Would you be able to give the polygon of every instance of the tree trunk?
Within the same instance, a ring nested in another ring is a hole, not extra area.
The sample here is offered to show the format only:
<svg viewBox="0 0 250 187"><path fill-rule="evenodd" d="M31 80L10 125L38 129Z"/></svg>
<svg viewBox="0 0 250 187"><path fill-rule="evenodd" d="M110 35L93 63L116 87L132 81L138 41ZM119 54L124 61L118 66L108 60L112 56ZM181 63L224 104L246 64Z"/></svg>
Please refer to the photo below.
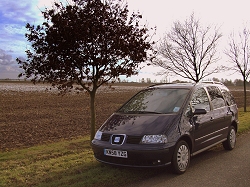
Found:
<svg viewBox="0 0 250 187"><path fill-rule="evenodd" d="M244 112L247 112L246 106L247 104L247 100L246 87L246 80L244 76L244 82L243 80L244 88Z"/></svg>
<svg viewBox="0 0 250 187"><path fill-rule="evenodd" d="M96 90L93 90L90 94L90 105L91 121L91 127L90 140L93 140L96 132L95 128L96 122L96 117L95 102Z"/></svg>

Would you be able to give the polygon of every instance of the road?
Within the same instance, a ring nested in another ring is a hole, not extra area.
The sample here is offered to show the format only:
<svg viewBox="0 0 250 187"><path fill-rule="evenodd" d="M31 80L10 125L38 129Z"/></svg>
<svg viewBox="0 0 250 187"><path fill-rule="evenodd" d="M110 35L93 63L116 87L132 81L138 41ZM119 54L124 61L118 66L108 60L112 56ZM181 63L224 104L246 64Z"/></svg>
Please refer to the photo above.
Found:
<svg viewBox="0 0 250 187"><path fill-rule="evenodd" d="M175 175L171 173L170 168L160 169L159 174L154 177L132 184L131 187L185 187L249 187L250 185L250 131L249 133L241 135L237 137L237 143L235 149L231 151L225 151L222 146L217 146L216 148L204 152L191 158L190 168L182 175Z"/></svg>

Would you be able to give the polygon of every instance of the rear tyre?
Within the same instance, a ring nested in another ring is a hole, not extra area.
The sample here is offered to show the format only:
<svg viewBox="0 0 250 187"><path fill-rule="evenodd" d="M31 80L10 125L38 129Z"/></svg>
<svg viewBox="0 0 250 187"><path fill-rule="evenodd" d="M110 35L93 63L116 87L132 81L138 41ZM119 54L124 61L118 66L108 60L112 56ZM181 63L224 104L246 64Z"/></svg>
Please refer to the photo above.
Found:
<svg viewBox="0 0 250 187"><path fill-rule="evenodd" d="M184 174L187 169L189 165L190 161L190 150L188 144L184 141L182 140L177 143L177 144L174 151L171 164L172 164L172 168L174 173L179 174Z"/></svg>
<svg viewBox="0 0 250 187"><path fill-rule="evenodd" d="M223 142L223 145L224 149L229 150L230 150L234 149L236 142L236 131L234 127L232 126L231 125L230 130L228 136L227 135L227 140Z"/></svg>

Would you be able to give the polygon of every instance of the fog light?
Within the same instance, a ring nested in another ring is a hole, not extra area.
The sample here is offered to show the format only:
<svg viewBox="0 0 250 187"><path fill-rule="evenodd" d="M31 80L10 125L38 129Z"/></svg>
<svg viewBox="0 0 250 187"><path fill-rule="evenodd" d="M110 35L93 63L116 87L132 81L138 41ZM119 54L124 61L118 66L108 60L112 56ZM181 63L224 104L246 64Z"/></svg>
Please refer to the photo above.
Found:
<svg viewBox="0 0 250 187"><path fill-rule="evenodd" d="M153 161L153 165L160 165L161 164L161 160L155 160L157 161Z"/></svg>

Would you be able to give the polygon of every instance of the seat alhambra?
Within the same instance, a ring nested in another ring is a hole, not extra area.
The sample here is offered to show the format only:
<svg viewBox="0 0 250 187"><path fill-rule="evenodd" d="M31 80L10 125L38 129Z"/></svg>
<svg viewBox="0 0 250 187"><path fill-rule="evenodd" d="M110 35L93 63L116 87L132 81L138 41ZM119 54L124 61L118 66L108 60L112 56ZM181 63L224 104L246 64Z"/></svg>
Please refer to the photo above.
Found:
<svg viewBox="0 0 250 187"><path fill-rule="evenodd" d="M232 95L227 87L220 83L199 83L195 84L189 83L155 85L142 90L125 103L123 106L110 116L107 120L97 131L95 137L92 141L92 148L96 159L101 162L114 165L138 167L157 167L164 166L171 164L174 172L178 174L184 173L187 169L190 163L190 157L221 143L225 149L230 150L234 148L236 141L236 134L238 126L238 111L237 106Z"/></svg>

